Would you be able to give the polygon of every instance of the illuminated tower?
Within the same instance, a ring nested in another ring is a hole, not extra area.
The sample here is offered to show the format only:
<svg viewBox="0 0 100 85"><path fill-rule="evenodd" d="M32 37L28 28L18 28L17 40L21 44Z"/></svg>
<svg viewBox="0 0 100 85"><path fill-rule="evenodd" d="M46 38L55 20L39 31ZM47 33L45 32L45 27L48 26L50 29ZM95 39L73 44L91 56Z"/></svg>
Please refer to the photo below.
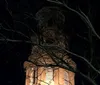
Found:
<svg viewBox="0 0 100 85"><path fill-rule="evenodd" d="M70 68L68 66L68 65L74 69L76 68L76 65L64 50L63 50L60 48L68 49L68 37L65 37L62 31L63 30L63 26L65 21L65 18L61 11L58 8L54 7L44 7L36 13L36 18L38 22L39 34L39 40L38 38L39 43L38 43L32 47L32 51L30 57L29 55L28 61L25 61L24 63L24 67L26 70L26 81L25 85L74 85L74 80L75 73L72 72L62 67ZM32 41L34 42L33 39ZM31 62L28 62L29 61Z"/></svg>

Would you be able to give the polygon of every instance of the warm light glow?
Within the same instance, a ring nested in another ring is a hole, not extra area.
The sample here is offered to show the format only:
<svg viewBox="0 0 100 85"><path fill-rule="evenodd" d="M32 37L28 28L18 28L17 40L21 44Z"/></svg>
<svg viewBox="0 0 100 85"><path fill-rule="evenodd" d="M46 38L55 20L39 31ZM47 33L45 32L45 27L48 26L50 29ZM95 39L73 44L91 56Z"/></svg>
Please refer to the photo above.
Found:
<svg viewBox="0 0 100 85"><path fill-rule="evenodd" d="M47 84L45 85L54 85L54 81L52 80L46 80L46 82Z"/></svg>
<svg viewBox="0 0 100 85"><path fill-rule="evenodd" d="M30 85L33 85L33 68L31 68L30 77Z"/></svg>
<svg viewBox="0 0 100 85"><path fill-rule="evenodd" d="M46 68L46 80L45 78L46 83L50 85L54 85L53 76L53 70L50 66L49 68Z"/></svg>
<svg viewBox="0 0 100 85"><path fill-rule="evenodd" d="M38 69L32 68L33 67L29 68L26 70L26 84L24 85L74 85L74 73L70 71L60 68L56 67L58 68L44 67L38 67Z"/></svg>
<svg viewBox="0 0 100 85"><path fill-rule="evenodd" d="M54 81L52 80L48 81L50 80L45 80L47 81L41 81L40 85L54 85Z"/></svg>

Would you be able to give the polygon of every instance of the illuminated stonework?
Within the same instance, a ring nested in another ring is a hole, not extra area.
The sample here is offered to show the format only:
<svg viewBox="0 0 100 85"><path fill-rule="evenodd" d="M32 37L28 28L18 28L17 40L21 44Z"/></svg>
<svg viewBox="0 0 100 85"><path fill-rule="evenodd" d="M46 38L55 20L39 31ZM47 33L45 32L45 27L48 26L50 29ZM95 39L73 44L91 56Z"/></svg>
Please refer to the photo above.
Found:
<svg viewBox="0 0 100 85"><path fill-rule="evenodd" d="M37 46L33 46L32 53L29 57L28 60L32 62L24 62L24 67L26 70L26 84L24 85L75 85L74 82L74 78L75 74L72 72L66 69L60 68L59 64L57 67L57 65L47 53ZM58 56L58 62L60 62L59 59L60 58L63 60L71 66L72 66L74 70L76 67L76 65L66 53L62 53L64 52L60 50L55 48L53 51L54 53L55 51L55 55ZM50 50L49 48L50 52L52 49Z"/></svg>
<svg viewBox="0 0 100 85"><path fill-rule="evenodd" d="M52 68L50 67L38 67L34 65L32 66L34 67L30 67L26 69L26 81L25 85L74 85L74 78L75 74L73 72L57 67ZM33 64L29 62L25 62L24 64L29 63L26 65L30 64L31 65Z"/></svg>
<svg viewBox="0 0 100 85"><path fill-rule="evenodd" d="M50 12L51 15L50 9L52 12L51 8L47 8L47 10L45 9L40 10L40 12L36 14L39 15L36 17L41 17L37 20L39 20L39 27L41 32L39 33L42 35L38 36L41 38L37 41L40 41L41 46L37 45L34 45L32 48L31 54L28 58L28 59L29 60L24 62L24 67L26 70L26 81L25 85L75 85L74 80L75 73L74 73L70 71L66 69L71 67L75 70L76 69L76 65L74 61L68 55L64 50L60 49L61 48L68 49L68 43L67 39L64 35L60 29L57 29L62 26L64 22L64 17L60 12L53 10L54 14L53 12L51 16L46 15L50 18L46 18L46 23L44 20L42 23L43 18L45 18L46 17L42 14L48 12ZM57 15L57 16L54 15L58 14ZM43 46L45 47L40 47ZM46 13L48 14L50 13ZM33 39L32 41L34 41ZM57 47L61 47L59 48ZM57 21L58 20L60 21ZM45 48L47 49L44 49ZM64 68L65 67L67 68Z"/></svg>

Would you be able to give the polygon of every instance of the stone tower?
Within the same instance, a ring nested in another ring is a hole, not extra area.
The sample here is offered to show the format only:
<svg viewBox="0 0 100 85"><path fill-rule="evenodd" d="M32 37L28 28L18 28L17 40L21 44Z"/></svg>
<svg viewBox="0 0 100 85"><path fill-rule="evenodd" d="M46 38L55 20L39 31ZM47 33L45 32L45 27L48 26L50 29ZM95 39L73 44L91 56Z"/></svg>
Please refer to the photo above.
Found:
<svg viewBox="0 0 100 85"><path fill-rule="evenodd" d="M69 69L70 67L74 69L76 68L76 65L64 50L63 50L60 48L68 49L68 37L65 37L62 31L63 30L63 26L65 21L65 18L60 9L56 7L44 7L36 13L36 19L38 22L38 31L39 35L38 40L38 44L33 46L32 47L31 55L28 57L28 61L25 61L24 63L24 67L26 70L26 81L25 85L47 85L45 84L52 85L74 85L74 79L75 73L72 72L68 70L63 68L64 66Z"/></svg>

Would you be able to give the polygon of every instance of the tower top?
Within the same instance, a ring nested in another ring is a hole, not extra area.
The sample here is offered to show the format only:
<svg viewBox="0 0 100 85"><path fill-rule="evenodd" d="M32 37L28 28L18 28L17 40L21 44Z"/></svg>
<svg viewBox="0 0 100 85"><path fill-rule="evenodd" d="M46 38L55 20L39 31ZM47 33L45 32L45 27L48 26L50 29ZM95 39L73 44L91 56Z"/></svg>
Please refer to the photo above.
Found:
<svg viewBox="0 0 100 85"><path fill-rule="evenodd" d="M62 27L65 21L65 17L61 10L59 9L61 8L55 7L43 7L43 8L39 10L36 14L36 19L38 22L39 30L44 31L42 30L46 30L42 28L52 27L50 26L55 26L56 24L57 28L63 29L62 28Z"/></svg>

